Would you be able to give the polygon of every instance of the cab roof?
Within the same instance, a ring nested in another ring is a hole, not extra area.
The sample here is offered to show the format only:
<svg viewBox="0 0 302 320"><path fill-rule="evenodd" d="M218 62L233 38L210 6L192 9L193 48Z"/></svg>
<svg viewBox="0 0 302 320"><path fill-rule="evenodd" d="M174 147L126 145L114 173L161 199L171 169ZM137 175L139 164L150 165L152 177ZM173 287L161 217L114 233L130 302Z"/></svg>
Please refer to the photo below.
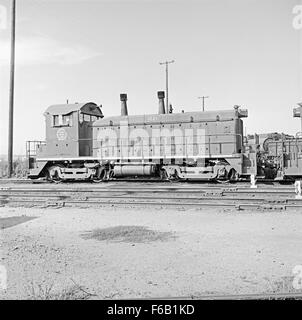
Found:
<svg viewBox="0 0 302 320"><path fill-rule="evenodd" d="M65 104L53 105L48 107L45 112L45 114L56 115L65 115L69 114L73 112L80 111L81 113L99 117L103 117L103 114L99 106L98 107L95 103L89 102L90 103L85 103Z"/></svg>

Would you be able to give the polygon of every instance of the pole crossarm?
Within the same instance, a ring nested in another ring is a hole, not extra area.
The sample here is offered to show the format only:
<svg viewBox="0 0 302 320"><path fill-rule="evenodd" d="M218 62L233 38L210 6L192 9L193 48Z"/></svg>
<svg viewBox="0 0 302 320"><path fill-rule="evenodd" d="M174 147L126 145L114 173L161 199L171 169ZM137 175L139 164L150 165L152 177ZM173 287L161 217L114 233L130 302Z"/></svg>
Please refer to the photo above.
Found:
<svg viewBox="0 0 302 320"><path fill-rule="evenodd" d="M202 97L198 97L198 99L202 99L202 110L205 111L205 99L209 98L209 96L200 96Z"/></svg>

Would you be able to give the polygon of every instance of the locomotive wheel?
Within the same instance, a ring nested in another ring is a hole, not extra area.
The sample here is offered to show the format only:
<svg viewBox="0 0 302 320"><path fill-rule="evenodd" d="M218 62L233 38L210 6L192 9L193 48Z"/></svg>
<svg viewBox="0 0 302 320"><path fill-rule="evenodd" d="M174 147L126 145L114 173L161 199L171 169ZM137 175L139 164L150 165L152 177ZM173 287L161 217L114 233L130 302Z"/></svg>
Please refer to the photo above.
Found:
<svg viewBox="0 0 302 320"><path fill-rule="evenodd" d="M106 180L111 180L114 176L114 171L112 170L109 171L108 179Z"/></svg>
<svg viewBox="0 0 302 320"><path fill-rule="evenodd" d="M218 179L215 181L222 184L226 183L225 184L230 182L230 180L228 179L222 180L224 179Z"/></svg>
<svg viewBox="0 0 302 320"><path fill-rule="evenodd" d="M160 170L160 180L167 181L165 180L169 180L168 175L166 171L167 170L162 169L164 170Z"/></svg>
<svg viewBox="0 0 302 320"><path fill-rule="evenodd" d="M98 168L98 170L96 176L91 180L96 183L100 183L106 180L106 171L107 170L103 169Z"/></svg>
<svg viewBox="0 0 302 320"><path fill-rule="evenodd" d="M111 180L113 178L114 174L113 170L109 169L105 169L103 168L100 170L98 170L97 176L92 179L92 181L96 183L105 182Z"/></svg>
<svg viewBox="0 0 302 320"><path fill-rule="evenodd" d="M237 181L239 177L239 176L235 169L231 169L228 175L228 179L231 181Z"/></svg>
<svg viewBox="0 0 302 320"><path fill-rule="evenodd" d="M169 177L169 180L174 181L179 181L180 179L176 170L175 169L175 173Z"/></svg>
<svg viewBox="0 0 302 320"><path fill-rule="evenodd" d="M57 183L61 182L62 180L59 176L59 172L60 168L64 167L59 165L57 166L53 166L49 168L48 167L47 174L47 180Z"/></svg>

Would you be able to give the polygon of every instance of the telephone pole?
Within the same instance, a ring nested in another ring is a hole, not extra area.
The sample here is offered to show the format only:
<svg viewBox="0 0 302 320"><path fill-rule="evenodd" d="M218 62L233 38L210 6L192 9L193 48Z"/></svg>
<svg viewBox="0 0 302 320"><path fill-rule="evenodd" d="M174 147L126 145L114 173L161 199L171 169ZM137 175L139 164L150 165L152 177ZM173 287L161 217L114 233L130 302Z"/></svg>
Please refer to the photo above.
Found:
<svg viewBox="0 0 302 320"><path fill-rule="evenodd" d="M198 97L198 99L202 99L202 109L204 113L205 110L205 99L209 98L209 96L201 96L203 97Z"/></svg>
<svg viewBox="0 0 302 320"><path fill-rule="evenodd" d="M166 114L170 113L169 112L169 105L168 88L168 65L175 62L175 60L171 60L171 61L160 62L159 64L161 65L165 65L166 67L166 107L165 105L166 109Z"/></svg>
<svg viewBox="0 0 302 320"><path fill-rule="evenodd" d="M301 134L302 132L302 103L298 103L298 105L299 107L294 109L294 117L297 117L301 118Z"/></svg>
<svg viewBox="0 0 302 320"><path fill-rule="evenodd" d="M15 56L15 39L16 21L15 23L16 17L16 0L12 0L11 23L11 51L10 70L10 74L9 109L9 121L8 144L8 175L9 179L12 176L13 172L13 128L14 106L14 90Z"/></svg>

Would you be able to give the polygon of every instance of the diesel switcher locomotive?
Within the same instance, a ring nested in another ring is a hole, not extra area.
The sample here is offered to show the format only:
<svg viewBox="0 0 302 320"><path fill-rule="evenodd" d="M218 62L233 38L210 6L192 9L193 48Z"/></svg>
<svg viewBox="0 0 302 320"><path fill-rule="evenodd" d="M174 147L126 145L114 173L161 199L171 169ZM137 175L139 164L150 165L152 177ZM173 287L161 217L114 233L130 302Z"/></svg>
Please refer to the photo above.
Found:
<svg viewBox="0 0 302 320"><path fill-rule="evenodd" d="M230 110L223 110L200 112L165 113L164 94L162 90L158 94L159 103L157 114L143 115L128 115L127 94L120 94L122 116L104 117L101 108L94 103L55 105L48 107L44 114L46 121L46 141L27 141L27 153L31 179L46 178L53 181L72 180L89 180L99 182L117 179L141 177L166 180L235 181L247 179L252 175L259 178L290 179L302 177L302 137L298 135L296 137L280 134L267 134L261 141L261 135L244 136L243 121L248 115L248 111L237 106ZM294 110L294 116L301 116L301 107Z"/></svg>

